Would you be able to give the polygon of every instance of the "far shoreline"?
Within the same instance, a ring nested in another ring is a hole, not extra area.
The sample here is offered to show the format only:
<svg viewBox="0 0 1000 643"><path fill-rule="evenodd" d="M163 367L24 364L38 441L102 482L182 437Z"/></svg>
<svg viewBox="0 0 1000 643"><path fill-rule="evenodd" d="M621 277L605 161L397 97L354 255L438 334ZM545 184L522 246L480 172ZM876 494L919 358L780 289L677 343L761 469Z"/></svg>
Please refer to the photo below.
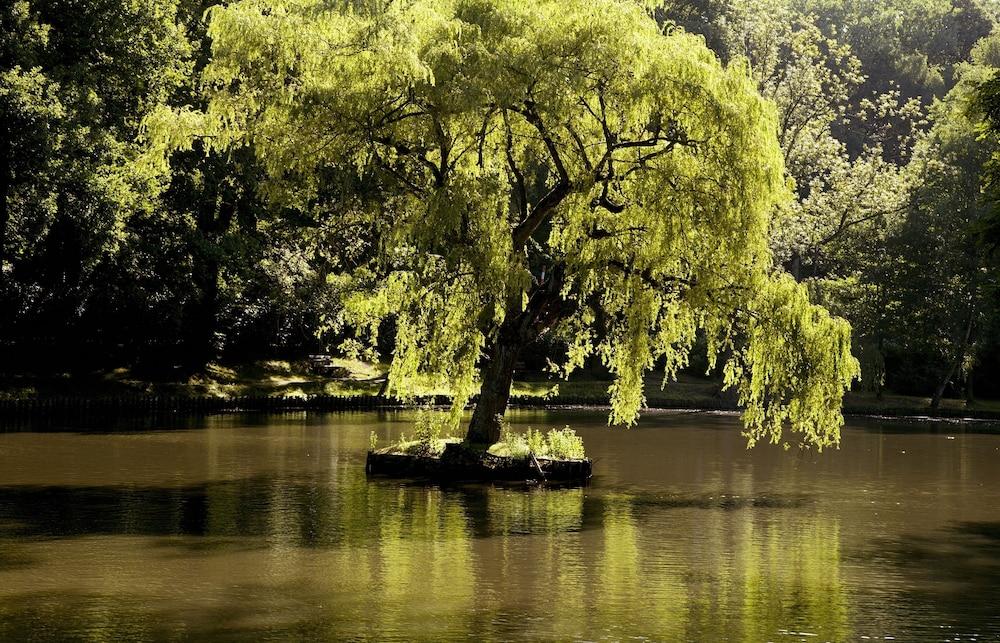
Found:
<svg viewBox="0 0 1000 643"><path fill-rule="evenodd" d="M388 410L424 407L445 407L451 405L450 391L429 387L406 403L386 395L387 364L328 357L324 359L268 360L236 364L211 364L201 373L189 376L167 375L156 378L125 368L70 374L0 374L0 417L13 416L190 413ZM886 392L880 397L868 392L853 391L845 394L843 412L846 417L929 422L966 422L1000 426L1000 401L943 399L941 408L930 409L930 398ZM544 372L525 369L516 375L509 403L512 409L574 409L605 412L609 409L608 374L585 370L574 374L569 380L558 380ZM741 411L735 393L722 390L720 378L683 373L663 387L663 371L650 373L645 382L646 400L644 414L664 411L734 413Z"/></svg>
<svg viewBox="0 0 1000 643"><path fill-rule="evenodd" d="M301 412L326 413L331 412L404 411L426 408L447 408L451 401L445 396L429 396L409 402L369 394L294 396L260 395L249 396L137 395L58 395L23 398L0 397L0 419L12 418L25 419L53 416L64 418L68 415L92 416L197 415L240 413L259 414ZM842 412L847 419L866 419L898 422L947 423L1000 431L1000 412L991 410L942 408L935 410L924 407L896 407L874 408L846 404ZM515 410L585 411L606 413L611 407L605 400L587 400L571 396L547 397L512 395L509 408ZM738 416L741 410L735 405L722 400L690 403L656 400L643 408L642 414L702 414Z"/></svg>

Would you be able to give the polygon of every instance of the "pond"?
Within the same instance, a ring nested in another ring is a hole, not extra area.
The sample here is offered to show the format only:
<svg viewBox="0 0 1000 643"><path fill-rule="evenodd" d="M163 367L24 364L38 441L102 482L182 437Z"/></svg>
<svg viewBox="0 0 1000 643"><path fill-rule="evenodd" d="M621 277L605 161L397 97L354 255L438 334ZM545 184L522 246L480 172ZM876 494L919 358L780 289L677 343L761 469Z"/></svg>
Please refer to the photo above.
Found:
<svg viewBox="0 0 1000 643"><path fill-rule="evenodd" d="M1000 633L1000 437L953 425L905 425L856 420L844 431L842 449L819 454L766 446L747 452L735 416L650 412L634 430L609 429L599 411L517 411L511 417L516 426L577 428L595 462L595 477L588 487L556 489L475 485L433 486L365 479L364 458L372 429L385 441L411 430L409 413L231 415L106 426L28 426L0 433L0 640L261 640L367 638L381 640L517 639L796 640L994 640Z"/></svg>

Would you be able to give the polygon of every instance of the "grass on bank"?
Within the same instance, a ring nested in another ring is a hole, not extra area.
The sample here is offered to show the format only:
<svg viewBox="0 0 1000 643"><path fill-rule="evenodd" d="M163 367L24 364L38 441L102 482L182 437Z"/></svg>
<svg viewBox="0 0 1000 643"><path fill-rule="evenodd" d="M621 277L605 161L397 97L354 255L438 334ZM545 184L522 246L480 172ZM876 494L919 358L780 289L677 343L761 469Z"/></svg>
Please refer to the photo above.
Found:
<svg viewBox="0 0 1000 643"><path fill-rule="evenodd" d="M103 397L146 395L222 398L252 396L304 397L318 395L352 396L377 393L384 381L386 366L354 360L331 358L321 371L307 360L265 360L236 365L209 364L204 373L177 380L145 378L126 368L81 375L20 376L16 375L0 376L0 398L25 398L66 396Z"/></svg>
<svg viewBox="0 0 1000 643"><path fill-rule="evenodd" d="M204 373L180 380L156 380L144 378L129 369L122 368L88 375L0 376L0 398L25 398L66 396L103 397L138 395L155 395L185 397L202 397L281 396L287 397L373 395L380 391L385 380L388 365L333 358L329 364L339 372L334 376L316 371L307 361L268 360L236 365L210 364ZM544 373L514 380L512 396L548 399L557 403L560 397L570 396L598 401L607 399L609 381L589 378L584 374L569 381L546 379ZM652 373L647 379L646 391L649 400L693 401L717 396L717 384L711 380L683 375L664 390L660 390L660 378ZM418 391L422 395L447 395L449 391L427 386Z"/></svg>

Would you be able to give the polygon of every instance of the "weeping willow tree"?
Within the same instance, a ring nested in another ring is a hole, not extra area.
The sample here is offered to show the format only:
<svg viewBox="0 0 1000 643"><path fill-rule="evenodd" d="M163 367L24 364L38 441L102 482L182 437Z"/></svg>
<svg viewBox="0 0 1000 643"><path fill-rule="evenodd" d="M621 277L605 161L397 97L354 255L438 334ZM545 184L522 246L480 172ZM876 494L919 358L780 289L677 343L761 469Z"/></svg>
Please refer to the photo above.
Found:
<svg viewBox="0 0 1000 643"><path fill-rule="evenodd" d="M498 441L516 360L527 345L559 326L573 338L560 370L566 375L596 353L612 371L610 422L631 425L644 402L642 376L656 364L665 364L667 382L685 365L698 333L704 334L713 368L721 358L726 385L738 388L748 441L780 441L783 430L796 432L801 442L823 447L839 441L841 396L858 370L850 351L850 326L810 303L802 287L773 271L768 242L772 213L788 196L773 106L759 98L745 63L722 66L699 37L660 28L637 0L401 0L376 7L319 0L245 0L210 10L211 62L204 74L206 109L166 110L147 122L156 155L190 146L194 140L217 151L251 147L271 177L261 190L275 207L303 211L324 207L334 225L354 229L365 252L355 252L342 276L345 320L361 346L373 346L384 319L395 321L390 391L405 400L420 385L445 386L455 393L453 417L479 392L466 440L481 445Z"/></svg>

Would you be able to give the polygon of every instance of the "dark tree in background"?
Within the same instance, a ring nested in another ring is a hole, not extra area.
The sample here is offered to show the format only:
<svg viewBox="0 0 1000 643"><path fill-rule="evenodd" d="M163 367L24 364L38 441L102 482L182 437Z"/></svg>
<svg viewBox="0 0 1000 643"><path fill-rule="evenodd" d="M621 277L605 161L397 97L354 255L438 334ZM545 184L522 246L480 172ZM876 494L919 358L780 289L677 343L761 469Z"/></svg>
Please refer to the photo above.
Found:
<svg viewBox="0 0 1000 643"><path fill-rule="evenodd" d="M294 356L337 349L345 337L331 330L342 300L336 275L366 263L384 247L387 225L345 221L341 213L379 195L386 177L329 167L314 200L291 208L267 208L259 162L251 149L206 153L208 146L173 155L165 167L144 161L143 121L158 106L201 109L212 50L205 17L212 0L17 0L0 5L0 366L4 372L84 372L129 366L146 376L181 377L204 370L210 362ZM660 23L701 35L722 62L749 59L757 89L778 107L777 133L796 199L775 214L770 243L777 263L810 289L814 298L852 323L854 352L862 364L863 387L938 398L1000 395L994 275L1000 241L995 160L989 146L1000 121L995 77L1000 48L993 33L1000 10L981 0L667 0L650 12ZM561 351L569 335L558 333L521 355L522 362L538 365ZM347 0L323 4L325 8L377 16L391 4L385 0ZM382 340L380 359L391 360L391 336Z"/></svg>

